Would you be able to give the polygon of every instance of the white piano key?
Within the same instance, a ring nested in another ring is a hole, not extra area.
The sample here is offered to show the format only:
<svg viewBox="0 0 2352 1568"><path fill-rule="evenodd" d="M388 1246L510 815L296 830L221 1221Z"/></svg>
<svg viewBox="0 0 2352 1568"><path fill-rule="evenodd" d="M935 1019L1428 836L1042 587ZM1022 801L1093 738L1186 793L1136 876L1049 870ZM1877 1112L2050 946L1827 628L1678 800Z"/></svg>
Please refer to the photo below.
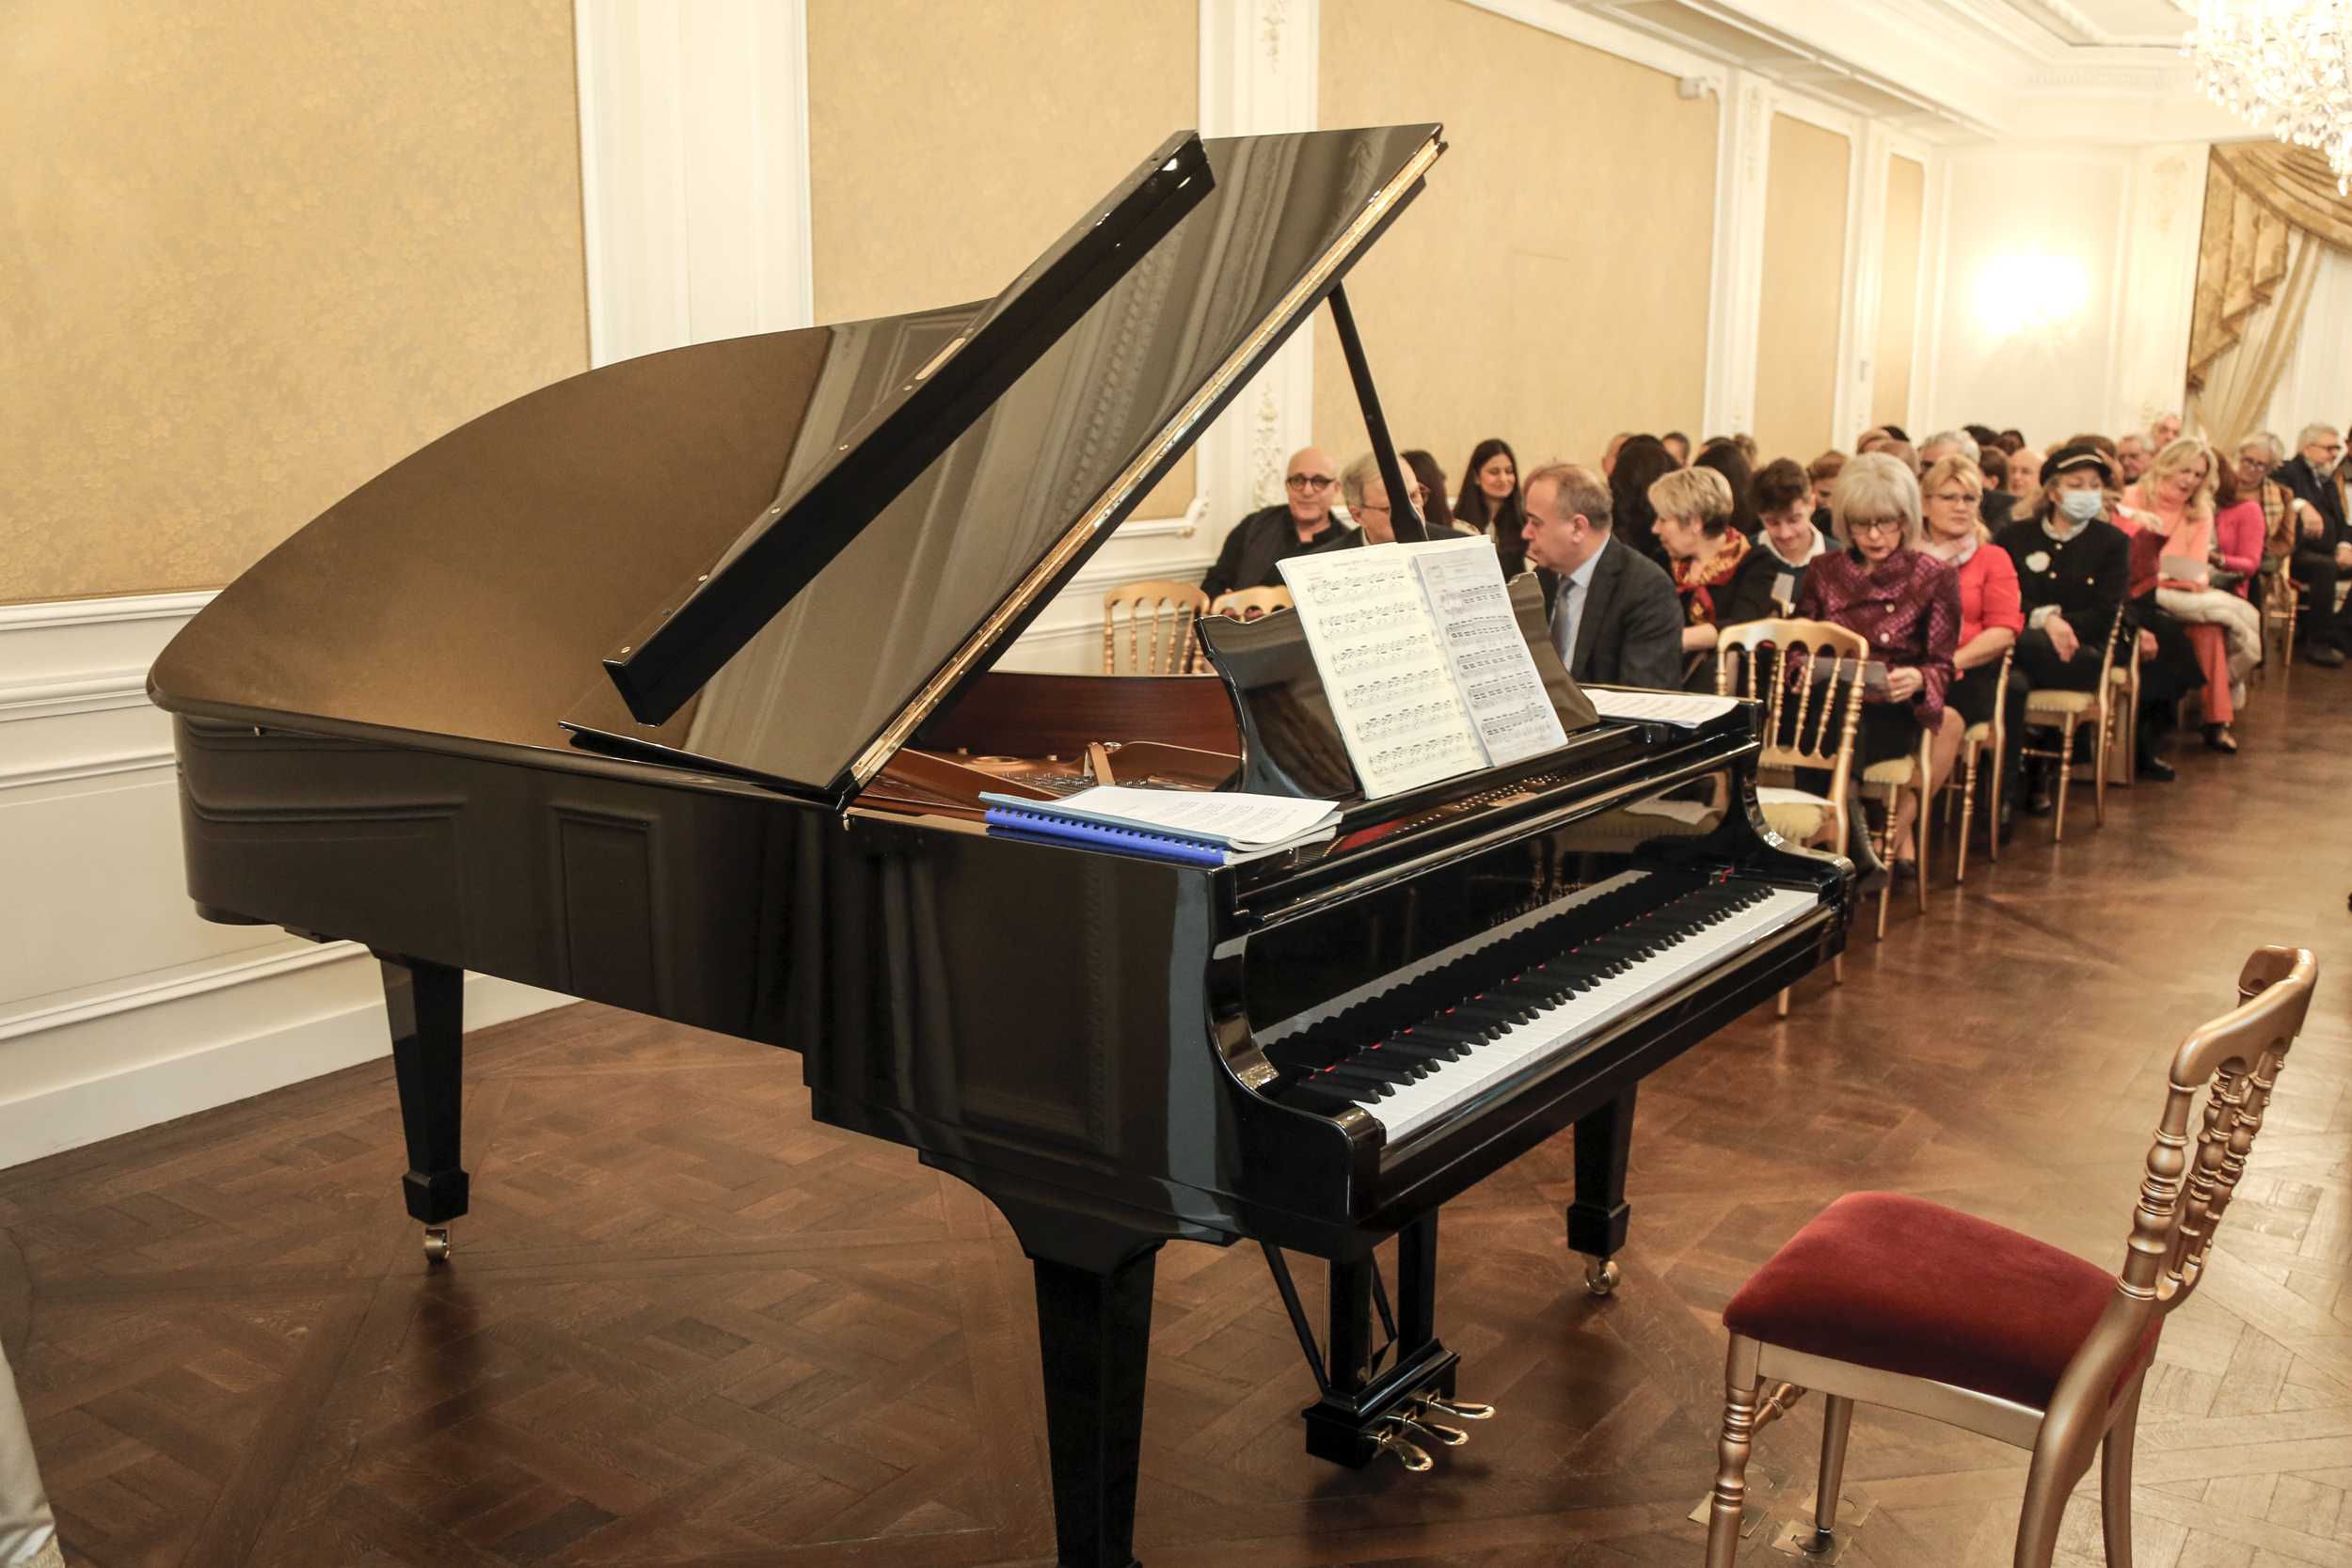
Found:
<svg viewBox="0 0 2352 1568"><path fill-rule="evenodd" d="M1546 1058L1572 1054L1577 1045L1618 1019L1820 906L1817 895L1778 889L1719 923L1696 930L1641 958L1624 973L1611 976L1470 1051L1380 1099L1359 1099L1358 1103L1385 1127L1391 1146L1426 1127L1504 1079Z"/></svg>

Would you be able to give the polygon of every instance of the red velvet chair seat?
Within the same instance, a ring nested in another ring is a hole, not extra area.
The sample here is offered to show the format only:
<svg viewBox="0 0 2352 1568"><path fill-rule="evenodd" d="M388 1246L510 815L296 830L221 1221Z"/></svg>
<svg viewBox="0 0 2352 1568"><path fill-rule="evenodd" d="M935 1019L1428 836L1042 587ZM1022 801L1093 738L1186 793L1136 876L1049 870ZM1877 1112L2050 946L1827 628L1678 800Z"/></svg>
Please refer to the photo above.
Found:
<svg viewBox="0 0 2352 1568"><path fill-rule="evenodd" d="M1722 1315L1727 1329L1763 1343L1892 1372L1930 1379L2045 1410L2062 1372L2117 1290L2116 1277L2086 1260L2003 1227L1920 1199L1883 1193L1858 1193L1838 1199L1803 1228L1735 1294ZM2162 1323L2153 1322L2121 1386L2151 1354Z"/></svg>

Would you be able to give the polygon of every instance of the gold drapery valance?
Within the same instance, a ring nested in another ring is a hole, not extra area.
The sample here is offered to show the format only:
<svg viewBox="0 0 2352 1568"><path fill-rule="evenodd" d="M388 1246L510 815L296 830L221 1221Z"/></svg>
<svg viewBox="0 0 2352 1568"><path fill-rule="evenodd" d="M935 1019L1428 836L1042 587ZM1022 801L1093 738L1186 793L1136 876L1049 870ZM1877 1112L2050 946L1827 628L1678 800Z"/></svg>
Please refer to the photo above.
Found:
<svg viewBox="0 0 2352 1568"><path fill-rule="evenodd" d="M2269 140L2213 146L2211 163L2222 170L2246 197L2288 226L2304 230L2338 251L2352 253L2352 200L2337 194L2337 178L2323 156L2313 150Z"/></svg>

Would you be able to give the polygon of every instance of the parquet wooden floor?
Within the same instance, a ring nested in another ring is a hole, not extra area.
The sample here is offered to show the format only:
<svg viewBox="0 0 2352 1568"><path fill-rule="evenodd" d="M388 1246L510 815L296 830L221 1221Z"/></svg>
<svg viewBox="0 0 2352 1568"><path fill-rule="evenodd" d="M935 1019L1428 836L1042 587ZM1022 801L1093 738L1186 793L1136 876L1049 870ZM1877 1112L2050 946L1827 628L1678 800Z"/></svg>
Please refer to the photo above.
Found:
<svg viewBox="0 0 2352 1568"><path fill-rule="evenodd" d="M844 1564L881 1568L1047 1561L1050 1543L1029 1275L1005 1227L977 1196L898 1150L810 1124L794 1058L588 1006L486 1031L472 1038L469 1143L476 1202L451 1268L428 1270L398 1200L399 1134L388 1066L363 1068L0 1174L0 1322L72 1560L97 1566ZM1153 1568L1308 1564L1697 1564L1719 1392L1722 1301L1820 1204L1858 1187L1914 1192L2023 1227L2111 1265L2171 1045L2225 1000L2244 953L2264 940L2311 944L2323 955L2323 990L2202 1292L2169 1327L2147 1396L2137 1503L2142 1568L2259 1568L2352 1563L2352 1102L2350 864L2343 828L2352 674L2303 669L2256 699L2237 760L2185 752L2179 784L2117 792L2107 823L2054 850L2030 822L2010 856L1852 951L1844 988L1808 981L1786 1022L1759 1010L1651 1081L1641 1102L1623 1289L1597 1303L1563 1251L1565 1142L1532 1153L1448 1211L1440 1321L1470 1396L1502 1412L1428 1476L1337 1470L1304 1456L1297 1416L1311 1388L1255 1250L1171 1246L1161 1260L1137 1549ZM1869 1505L1846 1560L1868 1568L2007 1563L2023 1457L1990 1441L1866 1410L1857 1423L1850 1485ZM1819 1416L1811 1401L1764 1437L1759 1464L1776 1521L1803 1506ZM2096 1509L2086 1494L2071 1510L2064 1560L2097 1561ZM1759 1531L1742 1561L1782 1564Z"/></svg>

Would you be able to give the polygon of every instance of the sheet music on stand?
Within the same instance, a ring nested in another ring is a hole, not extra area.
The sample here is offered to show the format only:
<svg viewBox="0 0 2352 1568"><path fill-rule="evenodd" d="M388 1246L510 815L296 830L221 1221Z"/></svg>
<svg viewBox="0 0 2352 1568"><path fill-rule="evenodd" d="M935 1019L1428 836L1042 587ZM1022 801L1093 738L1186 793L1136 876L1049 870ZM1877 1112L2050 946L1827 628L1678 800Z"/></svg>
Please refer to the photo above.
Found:
<svg viewBox="0 0 2352 1568"><path fill-rule="evenodd" d="M1485 760L1416 577L1399 546L1388 545L1288 558L1279 564L1351 761L1368 799L1378 799L1479 768Z"/></svg>
<svg viewBox="0 0 2352 1568"><path fill-rule="evenodd" d="M1412 565L1436 625L1439 641L1489 766L1509 764L1565 745L1565 731L1514 614L1494 546L1486 538L1474 536L1399 546Z"/></svg>

